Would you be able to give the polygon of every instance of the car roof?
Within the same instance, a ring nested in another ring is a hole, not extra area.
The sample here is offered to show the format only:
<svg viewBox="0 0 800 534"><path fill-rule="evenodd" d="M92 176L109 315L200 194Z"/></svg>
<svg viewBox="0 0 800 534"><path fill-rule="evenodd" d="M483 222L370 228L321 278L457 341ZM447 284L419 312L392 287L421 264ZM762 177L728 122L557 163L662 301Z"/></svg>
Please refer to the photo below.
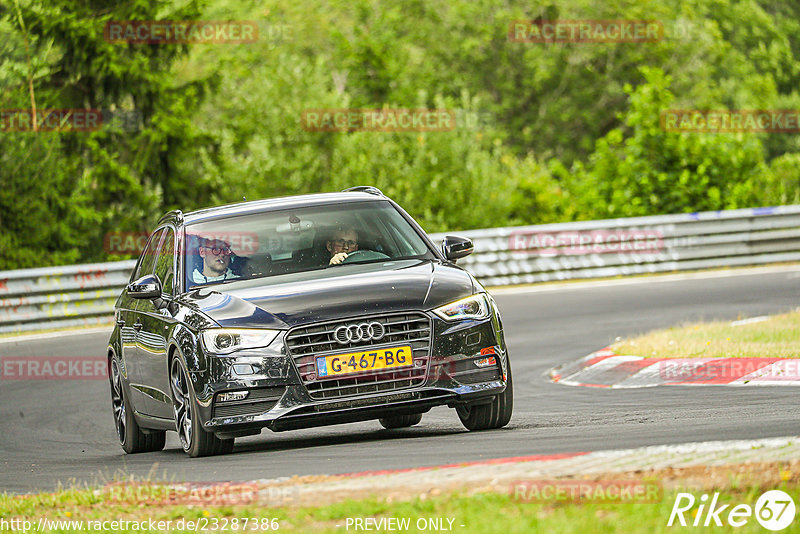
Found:
<svg viewBox="0 0 800 534"><path fill-rule="evenodd" d="M388 200L385 196L362 192L346 191L342 192L321 193L272 198L252 201L246 201L233 204L207 208L183 214L183 224L186 225L239 215L269 211L351 202L382 201ZM176 216L178 212L171 212L163 217L162 221Z"/></svg>

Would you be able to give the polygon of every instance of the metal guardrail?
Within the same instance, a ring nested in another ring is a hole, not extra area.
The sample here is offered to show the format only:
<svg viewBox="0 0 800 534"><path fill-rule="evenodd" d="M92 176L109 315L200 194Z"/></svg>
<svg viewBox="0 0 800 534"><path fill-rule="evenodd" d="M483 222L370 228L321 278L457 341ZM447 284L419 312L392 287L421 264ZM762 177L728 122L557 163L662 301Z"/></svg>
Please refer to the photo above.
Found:
<svg viewBox="0 0 800 534"><path fill-rule="evenodd" d="M641 274L800 261L800 205L628 218L466 231L457 233L473 240L476 253L458 261L486 285L497 286L585 278L611 277ZM447 234L432 234L433 239L441 239Z"/></svg>
<svg viewBox="0 0 800 534"><path fill-rule="evenodd" d="M111 320L111 312L123 286L127 283L136 260L127 261L7 271L0 271L0 333L24 331L46 328L108 324Z"/></svg>
<svg viewBox="0 0 800 534"><path fill-rule="evenodd" d="M796 261L800 261L800 205L576 222L453 232L473 239L476 253L458 261L486 285L495 286L584 278L607 277ZM79 325L108 324L115 301L136 262L130 261L0 272L0 333ZM430 234L436 243L447 234Z"/></svg>

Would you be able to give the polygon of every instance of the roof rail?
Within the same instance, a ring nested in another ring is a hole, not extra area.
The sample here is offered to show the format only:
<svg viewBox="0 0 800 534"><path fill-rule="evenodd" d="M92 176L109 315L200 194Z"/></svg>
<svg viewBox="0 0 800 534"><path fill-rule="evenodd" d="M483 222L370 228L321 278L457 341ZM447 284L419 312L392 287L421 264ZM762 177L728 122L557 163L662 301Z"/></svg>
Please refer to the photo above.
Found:
<svg viewBox="0 0 800 534"><path fill-rule="evenodd" d="M385 196L380 189L373 186L355 186L343 190L343 192L362 192L371 194L379 196Z"/></svg>

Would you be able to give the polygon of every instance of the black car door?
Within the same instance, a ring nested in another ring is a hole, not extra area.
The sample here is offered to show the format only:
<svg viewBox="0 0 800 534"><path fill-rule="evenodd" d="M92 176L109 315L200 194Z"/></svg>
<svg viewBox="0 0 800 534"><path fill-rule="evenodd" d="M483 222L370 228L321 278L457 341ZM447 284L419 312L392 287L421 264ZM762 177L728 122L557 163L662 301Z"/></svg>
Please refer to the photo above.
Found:
<svg viewBox="0 0 800 534"><path fill-rule="evenodd" d="M136 374L134 367L136 364L136 339L138 332L133 326L136 314L135 309L137 301L124 294L115 311L115 317L116 323L119 327L120 337L120 352L119 356L122 374L131 382ZM144 401L137 398L133 401L135 407L143 406ZM132 395L136 397L137 393L132 391Z"/></svg>
<svg viewBox="0 0 800 534"><path fill-rule="evenodd" d="M171 227L165 227L165 235L157 252L154 272L162 283L162 291L164 298L158 307L153 300L141 299L137 305L138 319L142 325L138 338L138 348L137 355L144 391L147 397L146 407L148 415L164 418L173 418L168 374L167 353L168 336L175 321L166 304L173 295L173 288L175 280L175 230Z"/></svg>
<svg viewBox="0 0 800 534"><path fill-rule="evenodd" d="M126 293L122 300L122 306L118 320L125 322L121 326L121 345L123 364L126 369L133 407L138 412L147 414L147 397L142 389L142 375L138 352L139 336L142 325L136 310L141 300L129 298ZM151 235L141 255L131 281L152 273L154 268L157 248L163 235L163 230L159 229Z"/></svg>

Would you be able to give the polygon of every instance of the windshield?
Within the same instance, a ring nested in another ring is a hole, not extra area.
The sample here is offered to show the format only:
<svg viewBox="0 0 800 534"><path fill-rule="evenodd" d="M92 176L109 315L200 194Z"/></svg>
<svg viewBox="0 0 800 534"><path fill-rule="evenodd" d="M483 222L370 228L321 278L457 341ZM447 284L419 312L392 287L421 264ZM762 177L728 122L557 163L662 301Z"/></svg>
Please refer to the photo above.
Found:
<svg viewBox="0 0 800 534"><path fill-rule="evenodd" d="M346 203L249 214L193 224L186 227L186 288L237 280L272 277L299 272L332 269L349 270L347 265L405 259L431 259L435 257L415 230L388 201Z"/></svg>

